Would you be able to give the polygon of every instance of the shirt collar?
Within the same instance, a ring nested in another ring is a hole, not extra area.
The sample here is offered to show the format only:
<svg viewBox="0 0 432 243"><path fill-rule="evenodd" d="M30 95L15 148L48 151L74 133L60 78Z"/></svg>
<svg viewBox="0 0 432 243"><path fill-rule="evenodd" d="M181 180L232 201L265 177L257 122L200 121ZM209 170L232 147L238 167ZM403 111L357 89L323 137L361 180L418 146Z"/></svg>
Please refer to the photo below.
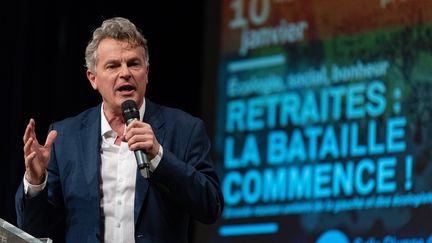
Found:
<svg viewBox="0 0 432 243"><path fill-rule="evenodd" d="M108 122L104 114L103 109L104 104L102 102L100 114L101 114L101 136L104 136L104 134L114 132ZM143 99L143 102L139 110L140 121L144 120L143 119L144 114L145 110L145 99Z"/></svg>

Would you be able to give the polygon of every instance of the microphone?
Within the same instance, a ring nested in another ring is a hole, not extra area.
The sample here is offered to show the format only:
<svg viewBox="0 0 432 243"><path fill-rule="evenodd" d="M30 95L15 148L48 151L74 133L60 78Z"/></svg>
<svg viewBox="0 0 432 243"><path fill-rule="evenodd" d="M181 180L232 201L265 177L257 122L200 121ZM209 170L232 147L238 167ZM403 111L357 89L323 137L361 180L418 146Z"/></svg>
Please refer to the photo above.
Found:
<svg viewBox="0 0 432 243"><path fill-rule="evenodd" d="M128 126L133 120L139 120L139 112L136 107L136 104L134 100L127 100L123 102L121 106L123 118ZM146 154L141 150L135 150L134 152L136 159L138 168L140 171L142 176L147 179L150 177L149 166L149 162Z"/></svg>

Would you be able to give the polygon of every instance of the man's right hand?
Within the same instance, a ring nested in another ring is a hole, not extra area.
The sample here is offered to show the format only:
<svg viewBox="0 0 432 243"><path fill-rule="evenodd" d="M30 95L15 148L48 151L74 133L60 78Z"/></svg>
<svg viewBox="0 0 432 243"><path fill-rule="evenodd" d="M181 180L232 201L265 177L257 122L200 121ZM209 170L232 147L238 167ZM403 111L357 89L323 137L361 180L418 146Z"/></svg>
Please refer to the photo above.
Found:
<svg viewBox="0 0 432 243"><path fill-rule="evenodd" d="M51 150L53 144L57 136L57 132L54 130L50 131L47 137L44 146L40 145L36 137L35 128L35 123L34 119L30 119L25 131L23 138L24 143L24 147L25 173L25 178L30 184L34 185L38 185L42 183L44 179L45 172L47 168Z"/></svg>

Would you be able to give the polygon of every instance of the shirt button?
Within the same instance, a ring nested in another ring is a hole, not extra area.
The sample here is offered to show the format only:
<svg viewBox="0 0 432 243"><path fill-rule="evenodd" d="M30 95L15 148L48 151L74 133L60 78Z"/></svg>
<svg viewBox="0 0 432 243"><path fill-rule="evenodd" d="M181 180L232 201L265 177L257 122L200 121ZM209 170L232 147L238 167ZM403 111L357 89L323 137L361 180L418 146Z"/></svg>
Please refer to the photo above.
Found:
<svg viewBox="0 0 432 243"><path fill-rule="evenodd" d="M117 204L120 205L123 203L119 200L118 202L117 200Z"/></svg>
<svg viewBox="0 0 432 243"><path fill-rule="evenodd" d="M116 225L117 228L120 228L122 226L120 225L122 224L118 223Z"/></svg>
<svg viewBox="0 0 432 243"><path fill-rule="evenodd" d="M122 183L120 182L123 182L123 178L119 178L118 181L118 182Z"/></svg>

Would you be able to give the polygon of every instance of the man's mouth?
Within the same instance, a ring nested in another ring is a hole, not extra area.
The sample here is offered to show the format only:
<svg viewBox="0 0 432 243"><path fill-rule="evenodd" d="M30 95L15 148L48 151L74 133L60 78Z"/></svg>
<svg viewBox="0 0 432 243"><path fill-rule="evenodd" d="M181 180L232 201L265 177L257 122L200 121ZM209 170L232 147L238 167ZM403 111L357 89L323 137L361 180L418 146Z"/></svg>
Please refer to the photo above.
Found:
<svg viewBox="0 0 432 243"><path fill-rule="evenodd" d="M123 92L128 92L135 91L135 87L131 85L123 85L117 89L118 91Z"/></svg>

